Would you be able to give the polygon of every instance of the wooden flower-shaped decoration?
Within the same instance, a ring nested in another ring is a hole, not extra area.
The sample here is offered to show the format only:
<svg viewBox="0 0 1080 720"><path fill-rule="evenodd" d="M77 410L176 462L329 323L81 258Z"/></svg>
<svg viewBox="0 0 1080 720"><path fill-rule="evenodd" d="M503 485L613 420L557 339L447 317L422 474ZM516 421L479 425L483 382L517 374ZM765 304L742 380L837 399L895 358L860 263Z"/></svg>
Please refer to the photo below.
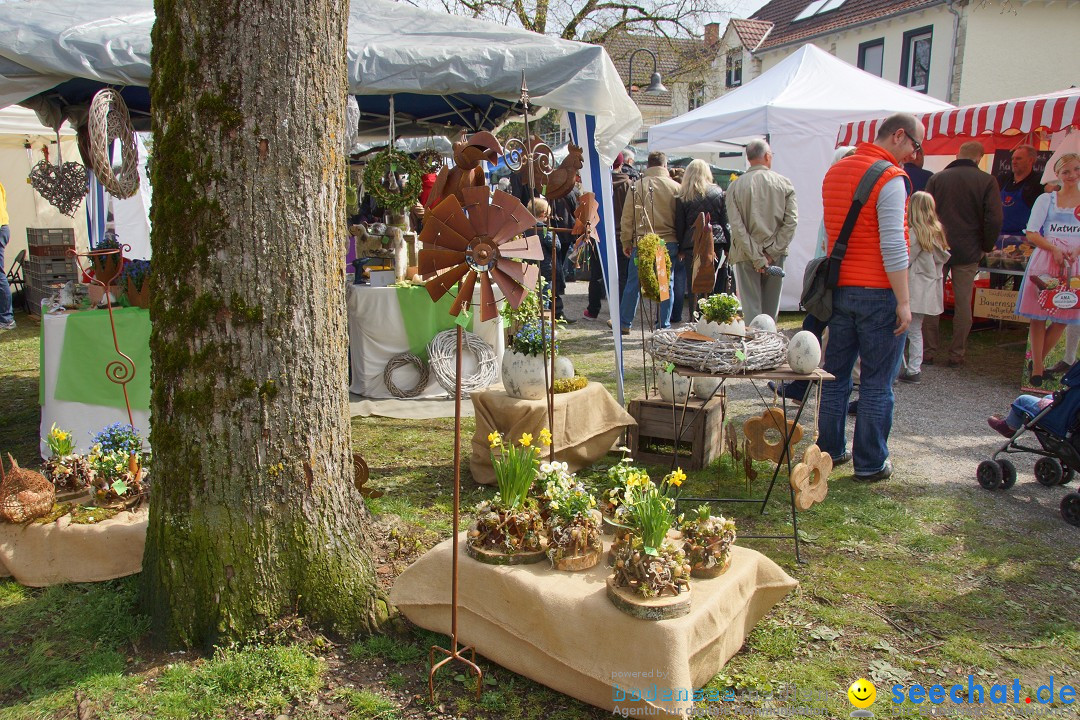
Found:
<svg viewBox="0 0 1080 720"><path fill-rule="evenodd" d="M744 424L743 430L749 446L748 451L753 460L768 460L779 463L784 449L783 436L789 436L789 445L793 446L801 440L803 433L801 426L787 419L782 409L774 407L763 412L761 416L748 419ZM774 442L769 440L765 434L771 430L775 431L782 436Z"/></svg>
<svg viewBox="0 0 1080 720"><path fill-rule="evenodd" d="M791 486L794 491L795 506L799 510L806 510L816 503L823 501L827 494L828 488L828 479L833 467L833 462L830 455L821 451L815 443L808 447L804 453L803 461L793 467L790 479Z"/></svg>
<svg viewBox="0 0 1080 720"><path fill-rule="evenodd" d="M492 283L498 286L511 306L518 307L529 289L535 287L539 274L539 266L518 261L544 259L539 238L534 234L519 236L535 227L536 220L516 197L497 189L492 196L484 186L463 188L464 204L452 195L447 196L426 217L419 239L425 246L418 254L419 272L427 281L426 288L434 302L460 283L450 314L458 315L470 304L478 278L481 290L480 315L482 321L493 319L499 313Z"/></svg>

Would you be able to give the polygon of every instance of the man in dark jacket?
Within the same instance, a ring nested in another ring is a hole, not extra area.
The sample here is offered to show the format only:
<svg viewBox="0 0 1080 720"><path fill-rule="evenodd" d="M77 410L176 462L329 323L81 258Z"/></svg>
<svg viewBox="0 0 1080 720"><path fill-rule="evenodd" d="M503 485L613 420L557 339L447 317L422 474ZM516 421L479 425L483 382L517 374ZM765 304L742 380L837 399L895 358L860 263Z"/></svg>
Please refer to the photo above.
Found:
<svg viewBox="0 0 1080 720"><path fill-rule="evenodd" d="M972 141L961 145L956 160L928 180L926 189L935 199L938 215L944 227L951 254L946 270L946 275L951 275L955 301L953 334L947 363L949 367L962 365L972 321L973 283L983 256L994 248L1002 227L1003 213L999 188L996 180L977 166L985 152L980 142ZM932 363L938 344L938 317L927 317L924 322L924 364Z"/></svg>

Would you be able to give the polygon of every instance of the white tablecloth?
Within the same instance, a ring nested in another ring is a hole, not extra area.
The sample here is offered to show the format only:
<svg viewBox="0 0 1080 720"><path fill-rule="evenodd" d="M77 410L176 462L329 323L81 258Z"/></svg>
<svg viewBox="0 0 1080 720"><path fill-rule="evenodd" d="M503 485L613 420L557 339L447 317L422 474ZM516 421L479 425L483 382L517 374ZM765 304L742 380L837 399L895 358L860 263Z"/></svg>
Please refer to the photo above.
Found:
<svg viewBox="0 0 1080 720"><path fill-rule="evenodd" d="M350 390L353 394L373 398L394 398L383 382L383 373L388 362L395 356L410 349L395 287L373 288L369 286L349 285L347 299L352 377ZM474 320L474 332L494 349L497 360L501 364L504 347L501 317L480 324ZM403 389L410 389L420 377L412 367L402 367L394 373L394 384ZM418 397L425 398L444 397L448 395L437 382L433 373L426 388ZM463 356L463 371L466 375L474 371L476 366L472 353L465 349ZM479 290L475 295L475 301L479 302ZM432 303L432 312L437 311Z"/></svg>
<svg viewBox="0 0 1080 720"><path fill-rule="evenodd" d="M58 427L71 432L76 443L76 451L85 453L89 450L92 436L108 425L118 422L129 423L126 409L121 408L58 400L54 396L69 313L51 315L43 312L41 329L42 337L42 370L40 380L44 385L44 399L41 411L40 437L45 437L54 423ZM131 409L135 427L143 438L148 438L150 430L150 411ZM47 445L41 440L39 447L42 459L47 459L50 455Z"/></svg>

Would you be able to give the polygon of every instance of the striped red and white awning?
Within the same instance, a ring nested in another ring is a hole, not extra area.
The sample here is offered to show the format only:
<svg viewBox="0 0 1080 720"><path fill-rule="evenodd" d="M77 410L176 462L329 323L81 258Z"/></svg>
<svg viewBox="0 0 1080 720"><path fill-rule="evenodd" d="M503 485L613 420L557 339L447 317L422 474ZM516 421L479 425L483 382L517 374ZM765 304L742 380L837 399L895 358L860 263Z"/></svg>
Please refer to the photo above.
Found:
<svg viewBox="0 0 1080 720"><path fill-rule="evenodd" d="M924 114L917 116L926 129L925 144L929 154L936 141L955 138L979 138L983 136L1006 136L1025 135L1038 131L1053 133L1074 126L1080 126L1080 87L1040 96L993 102ZM841 128L837 138L836 147L873 141L882 118L850 122Z"/></svg>

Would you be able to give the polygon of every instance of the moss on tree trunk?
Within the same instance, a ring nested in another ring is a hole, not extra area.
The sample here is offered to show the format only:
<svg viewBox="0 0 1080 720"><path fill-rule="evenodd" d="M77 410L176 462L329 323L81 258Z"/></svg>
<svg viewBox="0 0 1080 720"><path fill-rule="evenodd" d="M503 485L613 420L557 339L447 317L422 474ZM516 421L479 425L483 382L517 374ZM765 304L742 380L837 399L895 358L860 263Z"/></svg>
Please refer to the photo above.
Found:
<svg viewBox="0 0 1080 720"><path fill-rule="evenodd" d="M285 613L298 612L326 628L347 633L368 628L387 608L376 594L363 502L352 482L347 385L347 337L344 295L344 188L343 157L347 4L330 0L156 0L151 89L154 131L152 402L153 492L144 563L144 596L156 637L167 644L200 647L256 632Z"/></svg>

